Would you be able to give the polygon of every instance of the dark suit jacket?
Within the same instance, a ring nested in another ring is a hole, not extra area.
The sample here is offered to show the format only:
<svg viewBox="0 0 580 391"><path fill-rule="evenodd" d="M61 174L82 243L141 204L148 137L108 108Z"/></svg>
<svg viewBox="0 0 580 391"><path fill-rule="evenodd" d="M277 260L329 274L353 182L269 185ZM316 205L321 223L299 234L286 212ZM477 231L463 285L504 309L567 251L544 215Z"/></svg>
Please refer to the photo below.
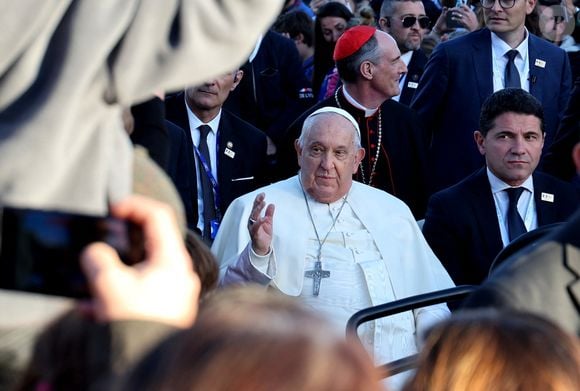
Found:
<svg viewBox="0 0 580 391"><path fill-rule="evenodd" d="M578 77L574 83L569 102L561 121L559 129L553 143L545 153L544 160L543 171L566 181L571 181L576 180L575 184L580 190L580 179L576 171L575 165L572 158L572 151L576 143L580 141L580 77Z"/></svg>
<svg viewBox="0 0 580 391"><path fill-rule="evenodd" d="M417 112L423 121L426 129L431 131L431 140L429 159L431 192L445 188L456 183L484 164L484 160L478 151L473 139L473 132L477 130L481 107L485 99L493 93L491 41L491 32L486 28L439 44L430 56L411 105ZM569 61L564 51L543 39L529 34L529 45L530 91L543 105L546 136L544 150L549 148L568 100L572 81Z"/></svg>
<svg viewBox="0 0 580 391"><path fill-rule="evenodd" d="M434 194L429 201L423 230L424 236L457 285L468 284L480 284L487 276L492 262L503 247L493 196L485 168L484 167L455 186ZM579 203L578 194L572 185L536 171L533 175L534 185L534 195L538 222L538 226L565 221L576 209ZM540 200L542 192L554 194L554 203Z"/></svg>
<svg viewBox="0 0 580 391"><path fill-rule="evenodd" d="M514 255L498 268L483 285L466 300L464 307L469 309L487 307L506 308L532 312L548 318L568 331L580 336L580 208L575 215L562 227L545 239L541 245L535 247L531 252L525 249Z"/></svg>
<svg viewBox="0 0 580 391"><path fill-rule="evenodd" d="M222 216L231 202L236 198L266 184L268 165L266 152L267 144L266 135L255 127L226 111L222 109L218 132L219 143L217 157L217 167L219 188L220 208ZM175 125L168 124L168 131L170 138L170 159L168 173L174 182L183 201L186 210L188 226L192 229L196 227L198 218L197 199L197 180L193 145L183 93L166 98L166 117ZM224 153L226 148L236 153L234 157L230 157ZM253 177L253 179L236 180L236 179Z"/></svg>
<svg viewBox="0 0 580 391"><path fill-rule="evenodd" d="M302 63L295 45L293 41L273 31L268 31L263 38L255 58L241 67L244 72L244 76L238 86L230 95L224 105L226 109L263 131L278 145L285 130L304 110L314 103L311 87L311 83L307 81L302 69Z"/></svg>
<svg viewBox="0 0 580 391"><path fill-rule="evenodd" d="M399 102L408 106L411 102L414 95L417 89L416 85L419 81L424 71L425 66L427 62L428 58L422 50L419 49L414 51L408 66L408 70L404 85L399 100Z"/></svg>

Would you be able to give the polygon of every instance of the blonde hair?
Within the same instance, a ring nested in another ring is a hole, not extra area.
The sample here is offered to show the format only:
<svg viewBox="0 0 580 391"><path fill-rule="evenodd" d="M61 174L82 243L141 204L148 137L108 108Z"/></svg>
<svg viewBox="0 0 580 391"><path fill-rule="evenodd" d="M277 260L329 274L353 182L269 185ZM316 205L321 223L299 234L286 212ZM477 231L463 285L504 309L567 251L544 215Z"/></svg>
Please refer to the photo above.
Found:
<svg viewBox="0 0 580 391"><path fill-rule="evenodd" d="M538 390L571 391L580 389L580 348L578 339L569 335L548 320L532 314L525 313L489 311L466 311L455 315L447 321L437 326L430 332L423 350L420 354L417 372L405 387L405 391L427 390L431 391Z"/></svg>

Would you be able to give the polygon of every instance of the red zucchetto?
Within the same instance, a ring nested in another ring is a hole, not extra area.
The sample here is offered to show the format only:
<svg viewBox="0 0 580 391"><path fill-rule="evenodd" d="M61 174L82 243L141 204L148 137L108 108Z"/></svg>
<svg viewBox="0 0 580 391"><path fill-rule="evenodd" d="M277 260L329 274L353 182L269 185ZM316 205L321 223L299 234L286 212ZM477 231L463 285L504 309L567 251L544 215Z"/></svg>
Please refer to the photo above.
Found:
<svg viewBox="0 0 580 391"><path fill-rule="evenodd" d="M373 36L376 31L376 28L364 25L356 26L349 29L337 40L334 51L333 57L334 61L338 61L347 57L353 54L358 50Z"/></svg>

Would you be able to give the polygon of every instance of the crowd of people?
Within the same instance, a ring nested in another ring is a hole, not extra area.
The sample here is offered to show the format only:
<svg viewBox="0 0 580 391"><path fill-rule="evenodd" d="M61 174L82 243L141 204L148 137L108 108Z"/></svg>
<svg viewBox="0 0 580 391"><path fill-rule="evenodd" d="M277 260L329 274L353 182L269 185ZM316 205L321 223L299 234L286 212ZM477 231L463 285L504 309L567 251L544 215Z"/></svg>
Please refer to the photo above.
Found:
<svg viewBox="0 0 580 391"><path fill-rule="evenodd" d="M99 241L84 248L78 262L91 294L88 299L45 298L41 291L22 293L0 290L0 388L47 391L65 389L351 390L580 389L580 58L575 40L580 32L580 10L574 0L383 0L171 1L49 2L33 0L0 14L6 33L0 43L0 165L0 207L97 216L109 215L139 229L143 260L132 266L110 245ZM357 310L450 288L458 284L478 287L464 302L420 307L360 325L357 340L344 337L347 321ZM415 355L416 369L384 378L377 365ZM515 245L524 247L497 266L493 261ZM10 269L0 250L0 275ZM539 239L532 234L542 227L551 229ZM2 237L16 227L3 222Z"/></svg>

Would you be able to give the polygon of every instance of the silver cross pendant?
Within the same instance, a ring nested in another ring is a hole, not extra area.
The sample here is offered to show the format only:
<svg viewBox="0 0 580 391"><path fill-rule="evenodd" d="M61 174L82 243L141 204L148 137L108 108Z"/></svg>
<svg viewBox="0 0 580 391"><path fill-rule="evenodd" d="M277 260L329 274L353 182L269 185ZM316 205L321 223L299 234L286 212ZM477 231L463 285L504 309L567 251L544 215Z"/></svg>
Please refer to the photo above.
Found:
<svg viewBox="0 0 580 391"><path fill-rule="evenodd" d="M322 268L321 260L317 260L314 265L314 269L305 272L305 278L313 278L313 295L318 297L320 290L320 285L323 278L330 278L330 271L324 270Z"/></svg>

